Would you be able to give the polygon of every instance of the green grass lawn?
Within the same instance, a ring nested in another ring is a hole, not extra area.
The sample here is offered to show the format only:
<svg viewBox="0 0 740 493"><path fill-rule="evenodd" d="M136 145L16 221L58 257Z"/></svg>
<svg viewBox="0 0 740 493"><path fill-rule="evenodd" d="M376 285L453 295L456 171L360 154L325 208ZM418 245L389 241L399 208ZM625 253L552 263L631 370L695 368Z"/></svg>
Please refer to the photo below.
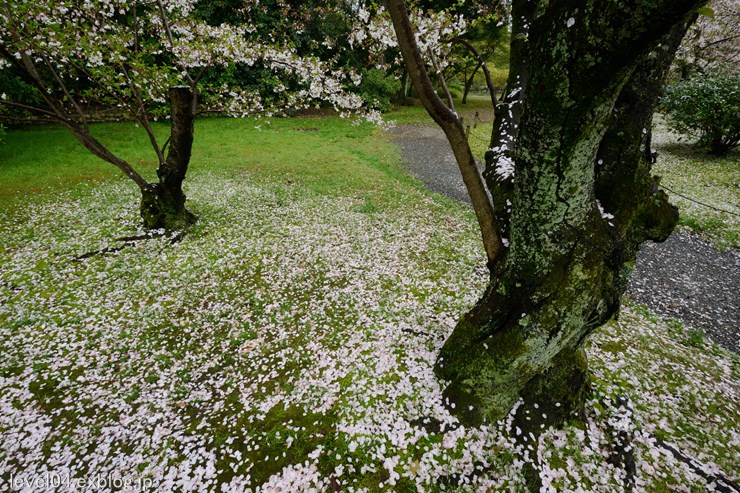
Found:
<svg viewBox="0 0 740 493"><path fill-rule="evenodd" d="M462 313L474 305L485 286L487 273L473 213L463 206L428 192L400 171L398 153L379 129L334 118L256 120L198 120L193 158L186 186L189 207L201 219L179 244L159 236L112 253L75 261L80 254L118 244L114 238L139 233L137 189L110 165L98 163L69 136L54 127L8 132L0 153L0 491L47 471L79 478L114 475L149 482L155 491L330 491L338 484L342 491L525 491L525 469L533 466L552 491L624 491L623 471L607 460L616 429L632 434L639 491L707 491L706 482L660 447L656 439L668 441L712 470L721 470L736 481L740 450L738 397L739 358L690 335L639 306L627 304L620 320L600 329L588 344L595 385L586 426L546 431L537 442L523 447L506 420L471 429L459 426L443 404L442 386L431 371L436 353ZM144 134L130 124L96 126L97 133L153 177L154 167ZM629 398L629 410L613 404L619 395Z"/></svg>

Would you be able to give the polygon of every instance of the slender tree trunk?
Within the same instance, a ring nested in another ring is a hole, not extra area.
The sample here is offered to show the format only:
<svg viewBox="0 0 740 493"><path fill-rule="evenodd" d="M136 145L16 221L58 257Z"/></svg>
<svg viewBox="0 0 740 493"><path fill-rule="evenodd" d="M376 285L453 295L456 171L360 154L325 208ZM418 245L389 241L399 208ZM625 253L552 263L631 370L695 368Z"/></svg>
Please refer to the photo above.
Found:
<svg viewBox="0 0 740 493"><path fill-rule="evenodd" d="M534 432L543 424L558 424L581 411L588 384L587 362L582 346L586 337L618 312L628 273L626 263L634 259L638 245L646 239L664 240L676 224L676 214L650 175L640 147L643 125L648 125L658 90L678 44L670 42L684 35L691 15L704 1L659 2L644 0L627 4L611 3L608 10L597 2L551 2L533 18L528 39L528 77L523 91L522 112L511 156L514 166L508 234L510 246L504 258L494 266L489 286L478 304L461 320L441 350L436 367L437 374L448 382L445 393L462 421L472 423L503 418L521 397L525 404L518 416L520 427ZM639 127L639 135L624 135L625 128ZM598 160L606 161L611 160L598 172Z"/></svg>
<svg viewBox="0 0 740 493"><path fill-rule="evenodd" d="M163 228L169 231L182 229L195 222L197 217L185 208L186 197L182 189L182 184L185 178L191 156L194 130L194 94L190 87L184 86L171 87L169 92L171 107L171 133L169 141L169 150L165 161L161 163L157 171L159 181L147 189L142 189L141 215L146 228L151 229Z"/></svg>
<svg viewBox="0 0 740 493"><path fill-rule="evenodd" d="M426 111L445 133L450 144L467 190L470 196L478 222L489 265L495 265L503 252L503 247L489 196L479 172L462 124L456 113L441 100L435 91L425 67L408 14L408 8L403 0L386 0L385 3L390 14L409 76Z"/></svg>
<svg viewBox="0 0 740 493"><path fill-rule="evenodd" d="M478 61L478 64L474 67L470 77L466 78L465 81L463 95L461 103L464 105L467 103L467 98L473 84L475 76L479 68L481 67L482 63L481 61Z"/></svg>

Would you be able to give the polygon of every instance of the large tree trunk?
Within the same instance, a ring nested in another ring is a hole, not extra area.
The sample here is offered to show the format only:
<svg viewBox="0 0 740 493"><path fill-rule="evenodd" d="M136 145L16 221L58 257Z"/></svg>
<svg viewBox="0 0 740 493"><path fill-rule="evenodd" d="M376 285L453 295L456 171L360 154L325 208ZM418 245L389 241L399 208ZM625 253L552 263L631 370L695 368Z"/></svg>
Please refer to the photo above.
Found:
<svg viewBox="0 0 740 493"><path fill-rule="evenodd" d="M445 392L460 418L469 424L504 417L521 397L525 406L518 415L521 428L534 431L544 424L557 424L580 412L588 382L587 364L582 345L587 336L617 313L628 275L627 262L633 260L639 244L647 239L664 240L676 224L677 215L651 176L641 148L643 129L649 128L653 107L667 68L692 15L704 1L659 2L646 0L630 2L550 2L532 21L528 42L528 78L523 88L522 113L512 155L515 170L511 193L511 211L496 211L506 216L510 247L504 258L493 267L490 284L479 303L462 319L441 350L435 370L448 382Z"/></svg>
<svg viewBox="0 0 740 493"><path fill-rule="evenodd" d="M197 217L185 208L186 197L182 188L191 156L194 130L194 94L190 87L184 86L170 87L171 119L171 132L167 157L157 170L159 181L142 190L141 215L146 229L157 229L162 228L168 231L180 230L195 222Z"/></svg>

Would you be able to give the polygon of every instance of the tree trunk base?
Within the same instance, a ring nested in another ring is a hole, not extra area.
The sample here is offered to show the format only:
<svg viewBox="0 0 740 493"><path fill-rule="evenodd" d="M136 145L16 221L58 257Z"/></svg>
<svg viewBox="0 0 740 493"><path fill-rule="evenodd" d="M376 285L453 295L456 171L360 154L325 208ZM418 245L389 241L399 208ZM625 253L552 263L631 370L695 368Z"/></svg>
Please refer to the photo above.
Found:
<svg viewBox="0 0 740 493"><path fill-rule="evenodd" d="M168 194L160 184L154 184L152 190L142 191L142 196L140 212L144 224L144 228L149 230L156 229L163 229L166 231L177 231L185 229L193 224L197 221L197 217L185 208L185 195L180 192L179 194Z"/></svg>
<svg viewBox="0 0 740 493"><path fill-rule="evenodd" d="M493 392L500 395L487 395L483 396L457 381L450 382L443 393L453 413L463 424L475 426L491 419L503 418L510 408L510 401L517 393L523 402L517 409L513 424L519 429L518 433L527 436L531 433L535 436L550 427L561 427L566 423L574 421L582 422L585 418L585 403L590 391L590 378L585 351L581 348L565 348L553 359L550 367L532 378L524 384L521 391L516 392L517 385L511 385L512 395L508 395L507 389L500 388ZM485 374L492 369L491 362L480 361L480 366ZM437 366L437 374L445 378L445 370ZM477 357L487 358L483 354Z"/></svg>
<svg viewBox="0 0 740 493"><path fill-rule="evenodd" d="M531 432L535 437L549 427L562 427L565 423L573 421L585 422L585 402L590 390L590 378L585 351L581 348L574 349L566 348L552 360L552 366L542 373L537 375L528 382L521 394L523 403L518 409L514 421L514 425L519 427L524 435L528 436Z"/></svg>

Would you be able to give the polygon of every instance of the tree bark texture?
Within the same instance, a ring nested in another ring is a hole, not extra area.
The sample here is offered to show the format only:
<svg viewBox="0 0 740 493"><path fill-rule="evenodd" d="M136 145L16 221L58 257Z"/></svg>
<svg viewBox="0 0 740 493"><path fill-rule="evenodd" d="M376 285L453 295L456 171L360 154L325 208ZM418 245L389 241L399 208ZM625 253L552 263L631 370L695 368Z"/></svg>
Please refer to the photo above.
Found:
<svg viewBox="0 0 740 493"><path fill-rule="evenodd" d="M195 222L197 217L185 208L186 197L182 189L182 184L185 178L191 156L194 131L194 94L190 87L184 86L171 87L169 91L171 107L171 132L167 157L157 169L158 182L151 184L149 188L142 190L141 215L144 221L144 226L149 229L157 229L162 228L169 231L180 230Z"/></svg>
<svg viewBox="0 0 740 493"><path fill-rule="evenodd" d="M648 0L572 1L538 3L528 27L521 106L516 138L511 153L514 164L510 210L507 214L509 247L503 259L493 267L490 284L478 304L464 316L442 348L436 366L437 374L448 382L445 393L460 418L468 424L504 417L521 397L525 401L516 418L523 429L536 430L543 424L559 424L581 411L589 380L583 342L589 334L617 314L629 270L639 244L648 239L664 240L676 225L677 214L658 187L642 154L642 130L648 128L657 94L676 48L696 10L704 4L704 0L662 1ZM514 2L514 10L533 7L532 2Z"/></svg>
<svg viewBox="0 0 740 493"><path fill-rule="evenodd" d="M485 155L485 168L483 175L492 196L495 216L502 235L508 239L509 221L513 196L513 174L506 173L506 168L513 164L513 148L518 135L522 109L522 101L529 81L529 31L537 10L537 0L517 1L512 6L512 30L510 46L510 68L505 91L500 104L495 104L494 121L489 148Z"/></svg>

